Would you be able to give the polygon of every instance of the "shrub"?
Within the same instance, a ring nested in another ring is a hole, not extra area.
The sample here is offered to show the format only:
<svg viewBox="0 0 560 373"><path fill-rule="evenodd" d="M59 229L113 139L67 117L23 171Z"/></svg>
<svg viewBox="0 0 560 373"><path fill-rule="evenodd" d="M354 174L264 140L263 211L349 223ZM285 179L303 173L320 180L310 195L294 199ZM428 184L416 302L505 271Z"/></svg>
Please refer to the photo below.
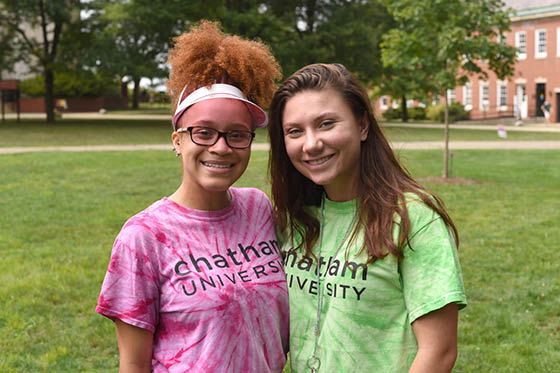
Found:
<svg viewBox="0 0 560 373"><path fill-rule="evenodd" d="M408 108L408 117L413 120L421 120L426 119L426 110L424 107L416 106L417 107L412 107Z"/></svg>
<svg viewBox="0 0 560 373"><path fill-rule="evenodd" d="M401 119L402 117L402 113L400 107L396 108L394 108L390 107L390 108L383 112L383 116L385 120L390 120Z"/></svg>
<svg viewBox="0 0 560 373"><path fill-rule="evenodd" d="M96 74L86 71L67 71L63 72L56 72L54 76L54 94L58 97L88 97L111 96L116 96L120 95L120 87L118 82L111 78L104 77L100 74ZM19 86L23 95L34 97L40 97L45 95L45 82L43 74L21 81Z"/></svg>
<svg viewBox="0 0 560 373"><path fill-rule="evenodd" d="M469 119L469 112L464 109L463 105L458 102L454 102L449 105L449 123L459 120L464 120ZM445 104L441 104L428 106L426 109L426 117L427 119L443 123L444 122Z"/></svg>

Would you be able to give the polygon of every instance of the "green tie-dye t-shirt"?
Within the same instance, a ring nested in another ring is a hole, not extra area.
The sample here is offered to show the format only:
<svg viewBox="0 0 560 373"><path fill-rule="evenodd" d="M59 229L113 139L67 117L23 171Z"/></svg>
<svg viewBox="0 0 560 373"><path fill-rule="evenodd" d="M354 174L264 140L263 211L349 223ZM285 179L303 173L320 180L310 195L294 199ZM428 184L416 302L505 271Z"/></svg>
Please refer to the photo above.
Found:
<svg viewBox="0 0 560 373"><path fill-rule="evenodd" d="M410 242L413 250L406 246L402 261L391 255L367 265L366 253L359 254L363 241L361 237L354 240L351 247L343 246L337 256L332 257L341 242L354 214L356 200L339 203L326 200L324 210L323 240L319 262L324 295L317 351L321 364L319 372L407 372L417 354L417 344L411 324L417 318L455 301L462 309L467 303L457 251L442 219L420 201L409 196L407 206L411 225ZM317 282L316 265L307 260L300 262L301 256L291 253L284 258L290 302L290 356L292 372L307 372L306 363L311 355L315 341L314 332L317 308ZM287 252L293 245L287 240L283 244L283 250ZM315 207L314 211L318 217L319 209ZM394 238L399 234L395 227Z"/></svg>

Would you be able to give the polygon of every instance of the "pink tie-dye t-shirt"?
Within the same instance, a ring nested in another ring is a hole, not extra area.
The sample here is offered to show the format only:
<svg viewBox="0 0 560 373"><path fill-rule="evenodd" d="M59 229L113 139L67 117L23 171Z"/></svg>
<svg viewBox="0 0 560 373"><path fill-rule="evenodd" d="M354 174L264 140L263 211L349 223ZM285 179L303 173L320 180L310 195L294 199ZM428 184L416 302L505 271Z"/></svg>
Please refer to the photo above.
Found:
<svg viewBox="0 0 560 373"><path fill-rule="evenodd" d="M117 318L129 324L154 332L152 368L156 372L282 372L288 347L288 301L287 288L273 222L271 203L263 192L249 188L230 188L232 201L226 208L218 211L204 211L188 209L164 198L128 220L115 241L109 266L102 288L96 311L112 319Z"/></svg>

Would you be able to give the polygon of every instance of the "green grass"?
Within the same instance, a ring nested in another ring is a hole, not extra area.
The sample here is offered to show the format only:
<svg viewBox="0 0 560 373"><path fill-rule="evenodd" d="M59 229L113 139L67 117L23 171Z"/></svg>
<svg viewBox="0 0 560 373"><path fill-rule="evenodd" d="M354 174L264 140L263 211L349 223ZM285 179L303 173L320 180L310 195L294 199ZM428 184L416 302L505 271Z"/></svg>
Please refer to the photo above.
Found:
<svg viewBox="0 0 560 373"><path fill-rule="evenodd" d="M0 123L0 147L33 146L95 145L136 144L163 144L170 143L171 127L170 120L152 120L132 119L122 120L62 119L51 125L46 124L42 119L22 119L19 124L15 119L9 119L4 124ZM498 139L496 131L450 128L450 141L560 141L560 132L522 132L508 131L508 139ZM389 139L394 142L405 141L443 141L443 130L426 128L385 127L384 131ZM263 143L268 141L266 129L257 129L256 143Z"/></svg>
<svg viewBox="0 0 560 373"><path fill-rule="evenodd" d="M108 145L121 144L125 145L136 144L171 144L171 138L172 128L170 120L117 120L105 119L101 120L83 119L67 119L59 120L54 124L50 125L39 119L24 119L19 123L15 120L6 120L5 124L0 124L0 147L56 146L99 145ZM267 142L266 129L258 129L254 142Z"/></svg>
<svg viewBox="0 0 560 373"><path fill-rule="evenodd" d="M134 152L32 153L0 156L0 257L0 334L0 372L36 371L53 372L95 371L115 371L118 363L115 334L113 324L93 311L108 262L113 240L127 218L161 197L174 192L180 181L179 161L169 152L157 151ZM455 151L453 175L476 180L476 184L427 184L443 198L458 226L461 236L460 254L469 305L460 315L459 338L459 358L454 372L549 372L555 370L560 359L560 280L558 273L560 232L558 228L560 192L560 151ZM441 151L405 151L400 155L416 178L440 175ZM267 152L254 151L249 168L238 184L269 190L266 178Z"/></svg>

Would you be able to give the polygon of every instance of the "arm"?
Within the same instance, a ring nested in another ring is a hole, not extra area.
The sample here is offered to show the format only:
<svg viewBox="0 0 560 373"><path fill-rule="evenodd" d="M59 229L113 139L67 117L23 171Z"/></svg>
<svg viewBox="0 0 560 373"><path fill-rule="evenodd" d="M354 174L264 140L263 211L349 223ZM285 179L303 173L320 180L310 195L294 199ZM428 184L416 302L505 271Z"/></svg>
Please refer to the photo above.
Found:
<svg viewBox="0 0 560 373"><path fill-rule="evenodd" d="M153 333L148 330L133 326L124 322L119 319L115 319L116 330L120 361L119 368L119 373L130 373L151 372L152 362Z"/></svg>
<svg viewBox="0 0 560 373"><path fill-rule="evenodd" d="M434 372L451 372L457 356L457 337L458 307L456 303L450 303L440 309L431 312L418 318L411 324L418 343L418 352L409 373Z"/></svg>

